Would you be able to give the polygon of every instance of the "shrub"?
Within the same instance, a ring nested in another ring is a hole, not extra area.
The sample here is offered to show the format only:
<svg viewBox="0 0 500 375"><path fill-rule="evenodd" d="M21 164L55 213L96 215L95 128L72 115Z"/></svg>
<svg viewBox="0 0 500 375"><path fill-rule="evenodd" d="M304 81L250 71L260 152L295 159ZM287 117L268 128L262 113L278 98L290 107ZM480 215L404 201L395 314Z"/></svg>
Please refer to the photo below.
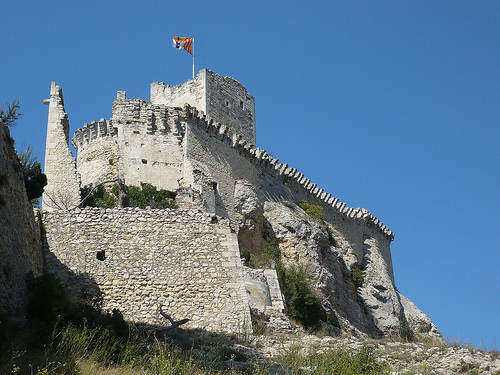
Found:
<svg viewBox="0 0 500 375"><path fill-rule="evenodd" d="M88 185L81 188L80 193L83 200L82 205L84 207L90 207L111 208L116 207L117 201L117 196L108 192L103 186L99 186L94 190L92 191L93 188L92 185Z"/></svg>
<svg viewBox="0 0 500 375"><path fill-rule="evenodd" d="M352 280L354 284L356 287L360 287L363 285L364 279L363 274L359 267L357 266L353 266L351 273Z"/></svg>
<svg viewBox="0 0 500 375"><path fill-rule="evenodd" d="M269 322L269 317L262 313L260 313L252 309L251 312L251 317L253 334L257 335L261 335L265 333L266 329L266 324L268 320Z"/></svg>
<svg viewBox="0 0 500 375"><path fill-rule="evenodd" d="M402 341L407 342L413 342L415 337L414 333L406 322L405 321L402 325L401 323L400 332L400 337Z"/></svg>
<svg viewBox="0 0 500 375"><path fill-rule="evenodd" d="M284 362L293 374L300 374L304 373L304 369L308 369L307 373L314 374L333 374L352 375L365 374L369 375L384 374L389 374L389 365L377 362L377 355L375 349L370 346L364 346L357 352L353 353L352 351L339 349L336 350L330 349L320 353L314 350L309 350L304 355L304 348L298 347L293 348L282 355L281 362Z"/></svg>
<svg viewBox="0 0 500 375"><path fill-rule="evenodd" d="M160 209L169 208L178 208L174 199L176 194L163 189L158 190L155 186L142 182L140 187L130 185L126 185L125 189L129 195L130 205L132 207L146 208L147 206ZM111 208L116 207L118 201L119 191L118 183L111 188L111 193L99 185L94 191L91 185L85 187L81 189L81 196L83 200L82 207L90 207Z"/></svg>
<svg viewBox="0 0 500 375"><path fill-rule="evenodd" d="M303 209L306 213L315 217L322 222L324 221L324 216L323 207L322 207L318 205L314 205L306 201L302 201L298 203L298 206Z"/></svg>
<svg viewBox="0 0 500 375"><path fill-rule="evenodd" d="M281 253L278 245L275 239L269 240L268 238L265 249L260 253L252 254L249 249L242 247L241 250L241 256L244 261L245 265L251 268L274 268L277 263L280 262L281 257Z"/></svg>
<svg viewBox="0 0 500 375"><path fill-rule="evenodd" d="M286 267L279 261L276 266L280 287L285 298L286 306L288 314L295 318L307 327L312 327L318 323L323 309L320 300L311 293L308 285L312 278L308 269L303 265L298 265L292 264Z"/></svg>

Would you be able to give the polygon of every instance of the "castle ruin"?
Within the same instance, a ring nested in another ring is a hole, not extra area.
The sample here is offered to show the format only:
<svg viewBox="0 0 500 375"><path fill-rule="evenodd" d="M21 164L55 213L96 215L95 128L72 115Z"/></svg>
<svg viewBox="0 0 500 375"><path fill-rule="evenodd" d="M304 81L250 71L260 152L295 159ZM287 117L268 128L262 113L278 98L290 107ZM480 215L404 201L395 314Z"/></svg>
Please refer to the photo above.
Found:
<svg viewBox="0 0 500 375"><path fill-rule="evenodd" d="M125 92L119 90L113 105L112 118L92 121L76 131L71 141L77 152L76 161L69 148L68 117L65 112L61 88L53 82L51 87L45 165L48 184L43 199L46 267L75 291L101 291L106 309L119 308L127 319L152 324L160 324L159 304L178 318L190 318L189 327L217 331L234 332L251 330L250 308L257 308L271 314L283 312L283 303L275 270L251 270L243 266L239 251L244 247L255 253L262 249L264 237L274 236L286 262L306 262L317 277L317 294L321 299L330 321L341 331L355 331L372 335L389 335L407 324L426 332L437 331L430 320L395 288L390 246L395 234L365 208L352 208L314 184L302 173L270 156L267 152L256 147L255 100L238 81L204 69L194 79L174 87L157 82L151 83L151 100L127 99ZM179 210L78 208L79 188L116 179L120 172L128 185L148 183L176 194ZM293 203L304 201L323 207L324 222L316 222ZM355 265L363 270L364 285L355 287L348 276Z"/></svg>

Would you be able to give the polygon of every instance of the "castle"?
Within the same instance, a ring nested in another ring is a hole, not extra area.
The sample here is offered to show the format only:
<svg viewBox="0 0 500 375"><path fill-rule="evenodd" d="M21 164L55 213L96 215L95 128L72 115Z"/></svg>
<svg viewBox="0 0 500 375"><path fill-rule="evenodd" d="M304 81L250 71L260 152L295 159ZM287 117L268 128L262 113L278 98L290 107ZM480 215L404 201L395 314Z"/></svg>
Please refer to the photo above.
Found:
<svg viewBox="0 0 500 375"><path fill-rule="evenodd" d="M283 312L284 303L274 269L254 270L243 266L240 254L242 247L256 254L265 246L265 239L271 237L278 243L285 263L306 263L314 276L315 292L321 300L327 315L325 319L341 331L379 336L394 333L407 325L421 333L439 333L431 320L395 288L390 246L395 234L366 209L349 207L307 179L304 174L274 158L256 146L255 100L239 82L204 69L193 79L174 87L157 82L151 83L151 100L127 99L125 92L119 90L113 105L112 118L89 122L75 132L71 141L77 152L76 161L69 147L69 121L65 110L61 87L52 82L49 99L44 102L49 105L45 169L48 181L43 198L44 260L46 269L56 275L75 292L101 293L105 309L119 308L127 319L152 324L162 324L158 309L161 304L174 317L191 319L187 326L215 331L244 332L251 330L251 308L277 317ZM115 180L118 174L123 174L127 186L147 183L175 193L179 210L78 208L81 187ZM322 207L325 220L317 222L295 204L302 201ZM349 274L356 266L363 270L363 286L354 285Z"/></svg>

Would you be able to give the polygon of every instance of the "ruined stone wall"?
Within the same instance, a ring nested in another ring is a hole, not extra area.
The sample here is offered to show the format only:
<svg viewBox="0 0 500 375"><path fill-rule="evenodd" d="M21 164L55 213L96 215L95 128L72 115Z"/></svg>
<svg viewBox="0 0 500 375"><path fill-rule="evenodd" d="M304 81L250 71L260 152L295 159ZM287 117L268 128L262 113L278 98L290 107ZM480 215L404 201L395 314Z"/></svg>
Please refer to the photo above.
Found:
<svg viewBox="0 0 500 375"><path fill-rule="evenodd" d="M75 207L80 202L80 182L76 170L76 162L74 157L69 148L69 125L68 116L65 111L62 91L61 87L52 82L50 93L50 99L43 101L49 105L44 173L46 174L48 183L44 191L42 202L44 210L61 209L66 209Z"/></svg>
<svg viewBox="0 0 500 375"><path fill-rule="evenodd" d="M255 145L256 141L255 100L239 82L230 77L223 77L207 69L202 69L194 79L180 85L174 86L166 85L162 82L151 83L151 103L155 105L162 105L174 107L182 107L186 104L196 108L201 112L217 121L233 129L235 133L239 134L250 143Z"/></svg>
<svg viewBox="0 0 500 375"><path fill-rule="evenodd" d="M239 134L250 143L256 145L255 100L239 82L230 77L223 77L211 71L207 71L206 84L206 113L221 123L232 128L235 133Z"/></svg>
<svg viewBox="0 0 500 375"><path fill-rule="evenodd" d="M234 193L236 181L243 179L256 186L261 169L248 158L238 152L233 146L233 136L230 132L230 128L219 124L214 124L205 117L199 118L197 110L190 108L186 108L185 119L187 125L186 140L186 176L192 176L192 180L187 182L211 191L215 199L215 214L222 216L229 217L234 225L237 225L237 215L235 211Z"/></svg>
<svg viewBox="0 0 500 375"><path fill-rule="evenodd" d="M194 211L167 210L109 209L88 208L71 212L51 212L43 215L43 223L46 231L45 256L47 271L55 273L77 296L82 290L102 292L104 308L108 310L118 308L128 320L152 324L167 325L165 321L159 314L159 305L164 304L164 310L176 320L187 318L192 320L183 327L225 332L246 332L251 330L248 299L244 285L244 276L236 236L230 229L227 220L220 217L216 225L211 215Z"/></svg>
<svg viewBox="0 0 500 375"><path fill-rule="evenodd" d="M162 82L155 82L151 84L150 93L150 102L154 105L161 105L171 107L178 107L182 108L185 104L195 107L206 114L206 74L207 70L203 68L197 75L194 80L189 80L182 84L174 86L166 85Z"/></svg>
<svg viewBox="0 0 500 375"><path fill-rule="evenodd" d="M175 191L179 186L179 181L183 176L183 157L182 144L184 131L179 120L180 111L154 105L139 99L126 99L125 92L118 92L118 96L113 105L113 118L106 123L104 119L85 126L74 133L73 142L78 152L78 171L81 176L82 185L94 184L107 180L116 178L118 172L123 172L127 184L139 186L141 182L149 183L160 188Z"/></svg>
<svg viewBox="0 0 500 375"><path fill-rule="evenodd" d="M23 315L26 311L27 304L26 285L26 276L30 273L38 277L42 271L43 262L41 248L39 227L35 220L32 205L28 200L20 164L11 139L9 129L0 121L0 313L12 315Z"/></svg>

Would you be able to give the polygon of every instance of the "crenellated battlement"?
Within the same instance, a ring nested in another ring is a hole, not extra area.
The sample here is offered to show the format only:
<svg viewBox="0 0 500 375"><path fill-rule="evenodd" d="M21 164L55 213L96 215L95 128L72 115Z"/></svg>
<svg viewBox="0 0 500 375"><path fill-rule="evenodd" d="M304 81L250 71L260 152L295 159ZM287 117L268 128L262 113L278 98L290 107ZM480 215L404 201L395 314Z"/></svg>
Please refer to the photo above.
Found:
<svg viewBox="0 0 500 375"><path fill-rule="evenodd" d="M170 107L159 103L157 92L156 105L141 99L127 99L125 91L118 91L116 99L113 104L113 117L108 120L102 119L86 124L75 132L72 141L75 148L79 153L85 152L86 160L98 158L95 147L88 149L93 142L100 139L113 139L123 150L130 149L128 154L129 161L122 160L121 170L127 170L128 166L142 170L141 176L147 176L150 162L154 165L164 162L164 153L171 154L175 161L166 163L181 171L179 178L185 173L185 152L178 148L184 136L188 124L225 144L247 160L253 165L283 184L298 191L308 199L317 203L345 218L355 222L364 222L378 230L391 242L394 238L394 233L366 209L350 207L315 184L302 173L268 154L265 150L258 148L246 137L238 133L234 127L217 121L214 117L186 103L182 108ZM113 155L108 154L109 164L114 164L111 159L120 159L115 154L119 151L114 151ZM177 184L173 176L168 184L170 189L175 189ZM114 174L115 168L105 167L107 175ZM171 145L166 148L154 144ZM154 90L158 91L158 84L154 84ZM93 172L89 174L96 179ZM138 177L137 183L143 177ZM177 172L170 175L175 176ZM85 171L81 174L86 175Z"/></svg>
<svg viewBox="0 0 500 375"><path fill-rule="evenodd" d="M229 145L242 155L284 184L291 185L302 190L346 218L356 222L364 222L382 232L387 239L391 241L394 239L394 233L366 209L349 207L346 203L342 202L313 183L295 168L288 167L288 164L279 162L279 160L269 155L266 151L248 143L241 135L235 133L228 127L199 112L196 108L186 105L183 112L186 122L196 124L197 127L205 131L210 135Z"/></svg>
<svg viewBox="0 0 500 375"><path fill-rule="evenodd" d="M102 118L98 121L93 121L89 124L87 123L84 124L83 128L76 130L71 141L73 145L77 151L81 149L86 145L95 140L99 138L108 137L112 137L117 135L117 131L112 125L112 120L106 120Z"/></svg>

